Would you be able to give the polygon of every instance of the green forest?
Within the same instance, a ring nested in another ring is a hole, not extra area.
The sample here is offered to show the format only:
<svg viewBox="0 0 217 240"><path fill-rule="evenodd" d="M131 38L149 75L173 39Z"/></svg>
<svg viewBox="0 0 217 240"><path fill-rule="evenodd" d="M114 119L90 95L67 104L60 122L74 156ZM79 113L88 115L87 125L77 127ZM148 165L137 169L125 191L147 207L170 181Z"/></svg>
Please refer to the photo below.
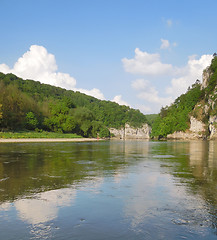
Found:
<svg viewBox="0 0 217 240"><path fill-rule="evenodd" d="M62 88L56 87L31 80L24 80L12 74L6 74L0 73L0 131L7 131L29 130L40 131L45 131L63 133L75 133L84 137L110 137L109 127L119 128L123 127L128 122L131 126L138 127L147 122L146 117L138 110L133 109L127 106L121 106L114 102L101 100L95 98L81 93L70 90L66 90Z"/></svg>
<svg viewBox="0 0 217 240"><path fill-rule="evenodd" d="M189 128L189 118L190 120L189 114L193 109L195 105L203 96L204 92L200 90L200 85L199 83L195 83L187 92L188 93L183 94L175 100L173 104L171 104L168 108L168 106L161 108L161 110L158 116L155 120L152 126L152 136L166 137L167 135L176 131L184 131Z"/></svg>

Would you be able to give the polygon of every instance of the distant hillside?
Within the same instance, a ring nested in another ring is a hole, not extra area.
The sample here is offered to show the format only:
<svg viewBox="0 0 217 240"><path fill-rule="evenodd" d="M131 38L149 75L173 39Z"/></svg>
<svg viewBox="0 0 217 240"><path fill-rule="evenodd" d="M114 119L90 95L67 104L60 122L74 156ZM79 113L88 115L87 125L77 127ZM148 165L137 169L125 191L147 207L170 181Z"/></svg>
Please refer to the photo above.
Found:
<svg viewBox="0 0 217 240"><path fill-rule="evenodd" d="M158 116L155 120L152 126L152 136L157 137L165 137L169 134L180 131L185 132L187 131L191 134L197 134L201 136L209 136L211 133L211 126L213 129L213 125L217 125L217 57L214 53L212 63L208 68L204 70L203 75L203 80L202 84L197 80L188 90L185 94L183 94L174 101L174 103L169 106L162 108Z"/></svg>
<svg viewBox="0 0 217 240"><path fill-rule="evenodd" d="M121 106L116 103L109 101L102 101L93 97L77 92L56 87L31 80L24 80L12 74L6 74L0 73L0 128L6 130L28 129L33 130L35 129L39 131L44 130L59 132L70 132L79 134L86 137L109 136L108 127L121 128L127 123L128 123L132 126L138 127L147 122L146 117L138 110L133 109L126 106Z"/></svg>
<svg viewBox="0 0 217 240"><path fill-rule="evenodd" d="M148 125L152 127L153 124L158 116L158 114L146 114L145 116L147 120Z"/></svg>

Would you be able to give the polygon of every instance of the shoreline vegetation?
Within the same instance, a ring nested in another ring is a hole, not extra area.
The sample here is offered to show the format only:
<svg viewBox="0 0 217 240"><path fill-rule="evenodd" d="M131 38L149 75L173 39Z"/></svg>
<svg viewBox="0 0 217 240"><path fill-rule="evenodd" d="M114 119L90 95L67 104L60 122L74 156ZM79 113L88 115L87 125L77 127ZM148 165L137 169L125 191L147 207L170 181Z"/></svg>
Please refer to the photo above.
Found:
<svg viewBox="0 0 217 240"><path fill-rule="evenodd" d="M80 142L97 141L102 140L104 139L94 138L85 138L76 134L58 133L50 132L42 131L44 132L26 131L21 131L19 132L0 132L0 143L4 143L5 142L9 143L18 142Z"/></svg>
<svg viewBox="0 0 217 240"><path fill-rule="evenodd" d="M89 138L26 138L12 139L14 138L8 139L2 139L1 137L0 142L1 143L34 143L51 142L84 142L101 141L105 139Z"/></svg>
<svg viewBox="0 0 217 240"><path fill-rule="evenodd" d="M35 142L81 142L85 142L100 141L105 139L93 138L85 138L76 134L62 133L47 132L43 131L44 132L25 131L22 131L18 132L0 132L0 143L16 143Z"/></svg>
<svg viewBox="0 0 217 240"><path fill-rule="evenodd" d="M0 139L27 139L32 138L30 139L40 138L44 139L51 138L49 139L60 138L66 138L70 139L79 138L83 138L83 137L74 133L62 133L43 131L38 132L36 131L19 131L13 132L7 131L5 132L0 132Z"/></svg>

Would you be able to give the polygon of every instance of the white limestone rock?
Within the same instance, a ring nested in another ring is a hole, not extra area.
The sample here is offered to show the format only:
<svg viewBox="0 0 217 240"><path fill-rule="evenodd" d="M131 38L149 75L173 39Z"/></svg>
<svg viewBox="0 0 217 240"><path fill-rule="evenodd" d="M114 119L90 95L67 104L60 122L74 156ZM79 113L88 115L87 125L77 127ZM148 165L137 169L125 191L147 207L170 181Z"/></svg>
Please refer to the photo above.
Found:
<svg viewBox="0 0 217 240"><path fill-rule="evenodd" d="M151 128L150 128L148 124L144 124L141 128L134 128L132 127L128 124L126 124L125 127L125 139L149 139L150 137Z"/></svg>
<svg viewBox="0 0 217 240"><path fill-rule="evenodd" d="M125 138L125 132L124 128L118 129L114 128L110 128L109 130L111 134L112 134L116 137L114 138L123 139Z"/></svg>
<svg viewBox="0 0 217 240"><path fill-rule="evenodd" d="M191 125L190 126L190 131L196 133L201 133L205 131L206 130L206 126L203 122L198 120L192 116L191 115L190 121Z"/></svg>
<svg viewBox="0 0 217 240"><path fill-rule="evenodd" d="M209 127L210 135L210 139L216 139L217 137L217 116L210 116L209 121Z"/></svg>
<svg viewBox="0 0 217 240"><path fill-rule="evenodd" d="M171 139L176 140L180 139L183 140L190 140L201 139L204 137L202 136L204 135L193 132L186 132L178 131L171 134L168 134L167 137L167 139Z"/></svg>
<svg viewBox="0 0 217 240"><path fill-rule="evenodd" d="M202 82L201 89L203 89L207 87L208 86L208 82L210 78L211 72L209 69L209 67L207 67L203 72L202 78Z"/></svg>
<svg viewBox="0 0 217 240"><path fill-rule="evenodd" d="M167 139L174 139L191 140L200 139L204 138L204 133L206 129L206 125L201 121L200 121L193 117L191 117L190 120L191 126L190 124L190 129L185 132L179 131L167 135Z"/></svg>
<svg viewBox="0 0 217 240"><path fill-rule="evenodd" d="M110 130L110 133L114 134L115 138L124 139L149 139L150 137L151 129L149 125L148 124L144 124L141 128L136 128L132 127L128 124L125 124L125 128L118 129L112 128L108 129Z"/></svg>

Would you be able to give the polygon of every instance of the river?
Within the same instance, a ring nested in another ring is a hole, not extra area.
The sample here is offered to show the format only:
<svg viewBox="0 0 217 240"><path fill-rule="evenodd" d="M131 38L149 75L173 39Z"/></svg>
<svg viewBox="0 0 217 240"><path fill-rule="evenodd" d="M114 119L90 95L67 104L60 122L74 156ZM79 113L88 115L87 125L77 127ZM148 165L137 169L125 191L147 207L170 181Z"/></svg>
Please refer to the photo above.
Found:
<svg viewBox="0 0 217 240"><path fill-rule="evenodd" d="M107 240L172 239L217 239L217 141L132 141L114 141L71 143L0 143L0 239L5 240L49 239L62 240Z"/></svg>

